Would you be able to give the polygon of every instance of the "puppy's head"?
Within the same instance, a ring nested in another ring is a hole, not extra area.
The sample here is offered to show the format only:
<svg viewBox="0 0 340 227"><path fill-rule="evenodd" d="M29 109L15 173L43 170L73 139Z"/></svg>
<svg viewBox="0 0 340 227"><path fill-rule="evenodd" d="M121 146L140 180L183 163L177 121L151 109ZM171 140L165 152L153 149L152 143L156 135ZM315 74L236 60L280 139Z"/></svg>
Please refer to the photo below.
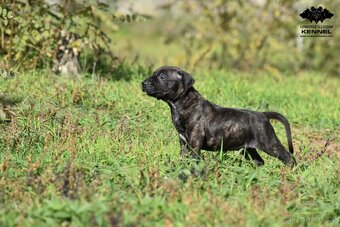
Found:
<svg viewBox="0 0 340 227"><path fill-rule="evenodd" d="M158 68L149 78L142 82L142 89L147 95L166 101L174 101L178 99L181 95L185 93L191 88L194 83L194 79L190 75L190 74L184 71L179 68L171 66L163 66L165 67Z"/></svg>

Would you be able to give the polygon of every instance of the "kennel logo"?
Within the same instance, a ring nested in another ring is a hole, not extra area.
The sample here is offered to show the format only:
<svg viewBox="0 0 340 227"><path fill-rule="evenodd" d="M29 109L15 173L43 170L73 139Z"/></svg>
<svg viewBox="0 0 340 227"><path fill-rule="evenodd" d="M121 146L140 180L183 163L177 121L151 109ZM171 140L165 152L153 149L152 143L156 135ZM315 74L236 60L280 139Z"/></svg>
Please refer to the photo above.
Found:
<svg viewBox="0 0 340 227"><path fill-rule="evenodd" d="M305 24L300 26L300 37L332 37L332 33L333 25L329 25L319 24L317 23L319 22L323 23L325 19L330 19L335 15L325 8L321 6L317 8L316 9L313 5L310 9L307 9L303 11L300 15L302 19L307 19L313 24ZM315 24L312 23L315 22Z"/></svg>
<svg viewBox="0 0 340 227"><path fill-rule="evenodd" d="M331 17L335 14L333 14L328 10L325 8L324 10L321 6L318 8L316 8L312 6L311 9L307 9L299 15L304 19L308 19L311 22L315 21L316 25L319 21L323 22L326 19L331 19Z"/></svg>

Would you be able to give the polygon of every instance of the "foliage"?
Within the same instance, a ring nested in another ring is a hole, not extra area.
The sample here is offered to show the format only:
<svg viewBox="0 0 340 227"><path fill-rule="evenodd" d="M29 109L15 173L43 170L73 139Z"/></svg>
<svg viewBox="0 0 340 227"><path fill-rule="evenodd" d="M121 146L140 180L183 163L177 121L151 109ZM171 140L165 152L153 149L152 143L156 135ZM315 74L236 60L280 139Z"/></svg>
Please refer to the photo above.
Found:
<svg viewBox="0 0 340 227"><path fill-rule="evenodd" d="M299 16L299 9L311 7L293 0L285 1L250 1L246 2L221 0L207 1L201 0L175 2L162 7L168 10L175 7L182 9L184 13L179 13L176 23L169 30L166 38L167 42L179 42L186 52L186 65L191 68L195 68L199 64L222 68L232 68L250 72L263 71L268 72L275 76L287 72L295 73L304 70L320 70L332 75L340 75L340 64L337 60L335 49L340 45L340 34L336 28L340 24L334 17L331 22L327 21L335 27L333 31L333 38L325 38L321 39L315 38L298 38L297 32L300 25L304 23ZM336 15L340 13L335 1L330 0L322 3Z"/></svg>
<svg viewBox="0 0 340 227"><path fill-rule="evenodd" d="M57 1L53 4L43 0L32 1L22 0L4 4L4 6L12 9L15 15L15 17L4 31L5 35L1 41L6 44L0 49L4 56L2 64L9 68L11 65L22 70L26 69L45 68L51 66L53 58L55 54L58 40L62 31L77 33L80 38L69 46L78 48L82 54L81 65L85 71L90 69L93 70L95 64L105 66L108 71L115 57L109 46L111 40L109 36L118 29L117 20L138 20L142 17L139 15L120 15L115 12L115 3L106 3L98 0L84 1L80 0L76 1L67 0L61 1Z"/></svg>
<svg viewBox="0 0 340 227"><path fill-rule="evenodd" d="M292 169L284 167L281 162L262 153L266 163L263 167L259 168L242 159L238 152L223 153L203 152L204 160L198 163L179 159L179 146L176 131L172 126L169 108L166 104L146 96L140 89L140 83L150 72L142 68L132 68L120 71L120 76L133 75L128 84L125 80L87 79L77 82L57 77L50 77L44 71L25 74L20 77L0 81L0 102L6 107L7 121L0 123L0 226L111 226L162 226L166 225L183 226L254 226L339 225L339 166L340 138L338 132L340 114L338 102L340 81L336 78L327 78L315 73L308 73L295 77L284 77L279 83L269 76L255 77L251 74L232 73L225 71L202 71L196 78L195 86L204 96L220 105L243 108L279 111L288 117L293 130L293 138L298 165ZM286 142L284 129L275 124L280 140Z"/></svg>
<svg viewBox="0 0 340 227"><path fill-rule="evenodd" d="M5 8L2 8L0 5L0 16L2 20L1 27L3 26L7 26L8 24L8 20L12 18L13 18L13 13L12 11Z"/></svg>

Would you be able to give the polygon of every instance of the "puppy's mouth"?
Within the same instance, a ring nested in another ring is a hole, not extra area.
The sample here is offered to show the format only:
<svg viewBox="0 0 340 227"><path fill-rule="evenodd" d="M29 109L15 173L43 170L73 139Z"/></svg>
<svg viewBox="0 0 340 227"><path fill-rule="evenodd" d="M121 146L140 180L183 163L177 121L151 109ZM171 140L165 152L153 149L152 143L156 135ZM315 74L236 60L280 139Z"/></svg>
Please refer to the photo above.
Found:
<svg viewBox="0 0 340 227"><path fill-rule="evenodd" d="M147 86L143 84L142 89L142 91L146 93L146 94L150 96L157 97L160 93L154 90L152 87L148 86Z"/></svg>
<svg viewBox="0 0 340 227"><path fill-rule="evenodd" d="M160 98L162 94L162 93L152 90L147 90L145 91L147 95L154 97L158 99L160 99Z"/></svg>
<svg viewBox="0 0 340 227"><path fill-rule="evenodd" d="M147 95L158 99L162 99L163 95L164 97L164 92L156 89L155 88L150 82L143 82L142 85L142 91L146 93Z"/></svg>
<svg viewBox="0 0 340 227"><path fill-rule="evenodd" d="M142 83L142 91L145 92L146 92L147 88L147 85L144 83Z"/></svg>

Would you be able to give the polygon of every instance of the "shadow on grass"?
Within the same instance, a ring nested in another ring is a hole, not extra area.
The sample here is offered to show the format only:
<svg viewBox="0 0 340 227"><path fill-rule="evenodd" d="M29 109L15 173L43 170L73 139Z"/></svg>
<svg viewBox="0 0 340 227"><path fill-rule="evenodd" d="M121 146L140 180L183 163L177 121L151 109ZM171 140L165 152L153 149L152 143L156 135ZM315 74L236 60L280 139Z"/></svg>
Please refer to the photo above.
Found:
<svg viewBox="0 0 340 227"><path fill-rule="evenodd" d="M4 123L8 122L7 123L11 122L12 117L16 115L12 109L12 107L19 103L21 103L23 99L22 97L11 95L7 93L3 94L4 93L0 93L0 124Z"/></svg>
<svg viewBox="0 0 340 227"><path fill-rule="evenodd" d="M19 103L23 101L23 98L19 96L13 95L7 94L9 93L5 93L1 94L0 92L0 104L2 104L4 106L14 106Z"/></svg>

